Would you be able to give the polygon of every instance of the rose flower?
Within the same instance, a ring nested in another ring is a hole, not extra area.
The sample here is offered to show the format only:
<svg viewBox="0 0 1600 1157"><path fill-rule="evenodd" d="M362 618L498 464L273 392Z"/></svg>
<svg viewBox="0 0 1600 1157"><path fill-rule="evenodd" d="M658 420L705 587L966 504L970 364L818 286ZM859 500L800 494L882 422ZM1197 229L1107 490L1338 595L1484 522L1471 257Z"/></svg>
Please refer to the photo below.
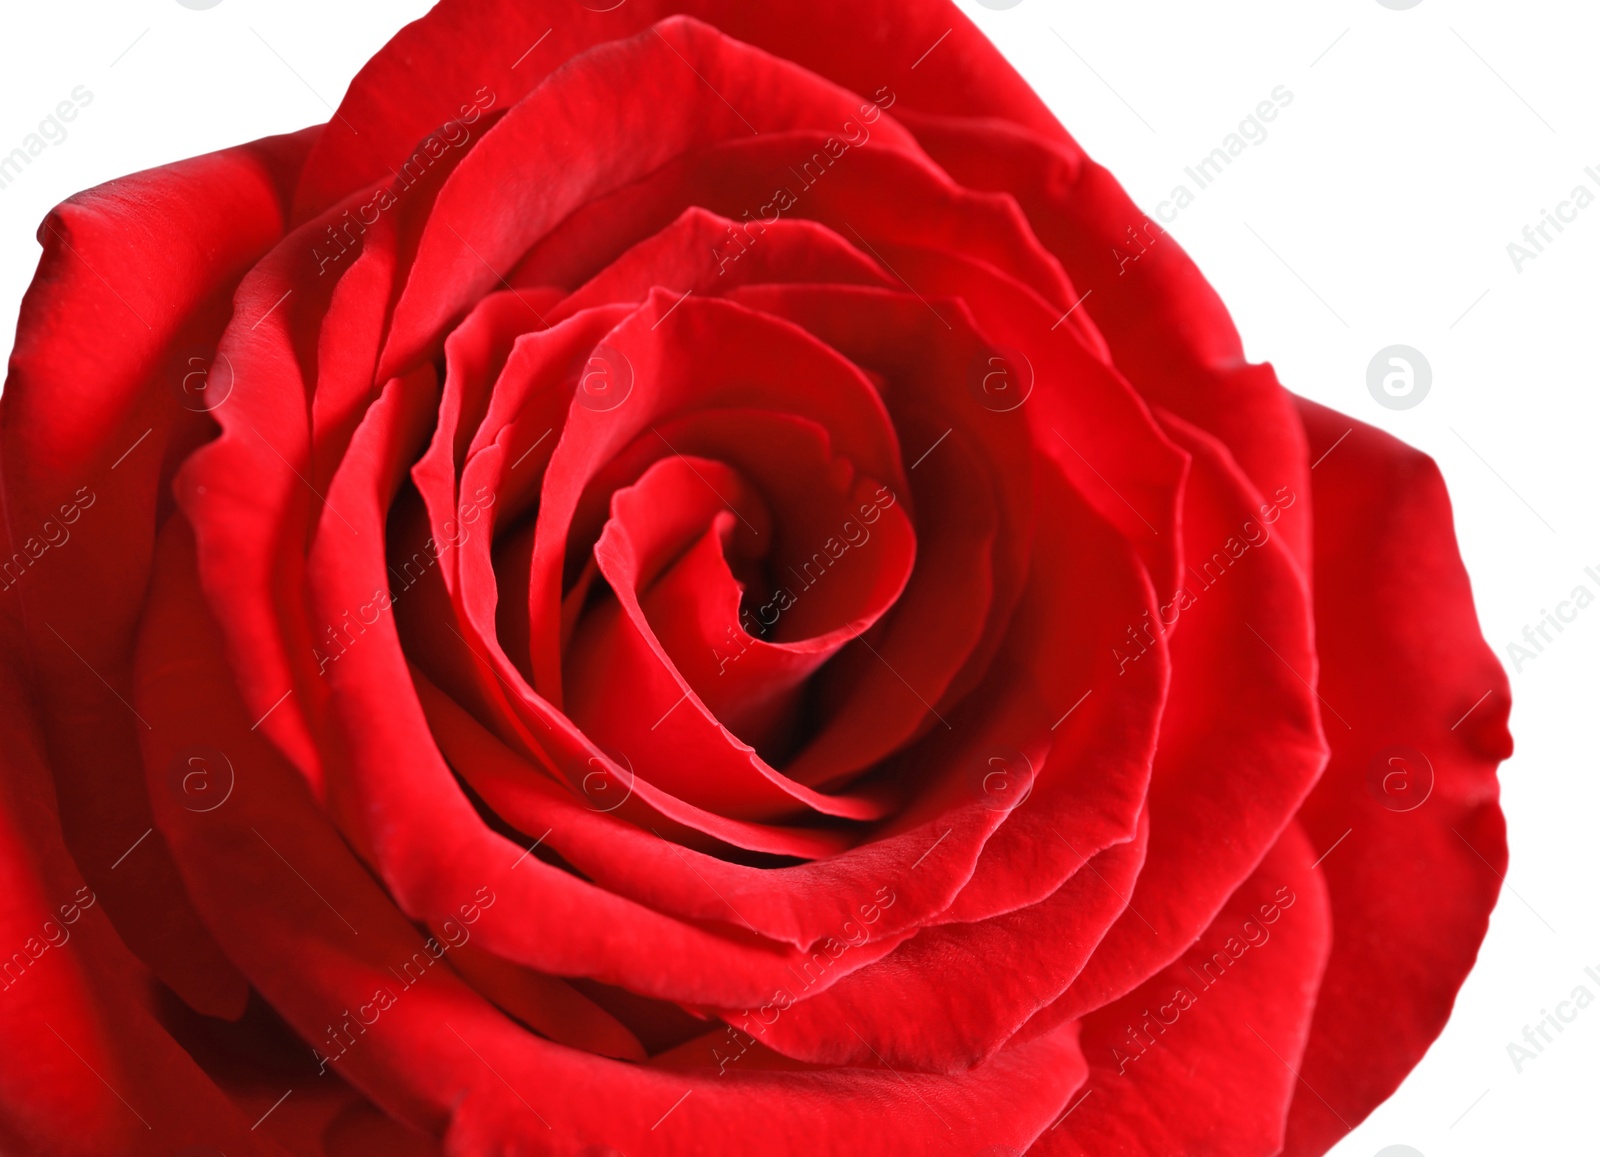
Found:
<svg viewBox="0 0 1600 1157"><path fill-rule="evenodd" d="M1484 934L1506 857L1494 768L1508 753L1506 680L1480 635L1438 471L1391 437L1285 392L1269 367L1249 364L1220 301L1169 236L1126 263L1117 251L1147 220L950 3L646 1L446 0L369 62L328 124L124 178L70 199L48 218L4 393L0 848L0 1149L34 1155L1119 1154L1322 1154L1391 1092L1439 1032Z"/></svg>

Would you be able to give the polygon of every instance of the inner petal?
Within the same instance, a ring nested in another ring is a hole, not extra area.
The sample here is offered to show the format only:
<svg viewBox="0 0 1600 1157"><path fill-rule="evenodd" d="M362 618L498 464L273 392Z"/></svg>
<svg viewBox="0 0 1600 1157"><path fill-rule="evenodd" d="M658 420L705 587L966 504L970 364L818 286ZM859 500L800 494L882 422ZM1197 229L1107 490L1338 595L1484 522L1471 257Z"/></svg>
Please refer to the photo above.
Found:
<svg viewBox="0 0 1600 1157"><path fill-rule="evenodd" d="M806 681L891 607L910 575L915 549L909 519L894 505L873 505L887 489L838 460L814 478L806 522L831 518L838 523L806 559L779 541L765 502L738 470L715 460L672 455L651 465L636 483L613 494L612 516L593 553L610 590L581 618L567 655L568 707L574 721L607 747L628 753L640 774L667 791L726 813L756 815L808 805L825 814L865 818L882 813L866 796L826 797L791 783L772 768L770 760L804 736ZM809 590L791 578L781 588L767 575L778 569L812 574ZM806 595L817 631L805 631L797 616ZM775 630L786 611L797 619L791 640ZM745 595L759 591L754 608Z"/></svg>

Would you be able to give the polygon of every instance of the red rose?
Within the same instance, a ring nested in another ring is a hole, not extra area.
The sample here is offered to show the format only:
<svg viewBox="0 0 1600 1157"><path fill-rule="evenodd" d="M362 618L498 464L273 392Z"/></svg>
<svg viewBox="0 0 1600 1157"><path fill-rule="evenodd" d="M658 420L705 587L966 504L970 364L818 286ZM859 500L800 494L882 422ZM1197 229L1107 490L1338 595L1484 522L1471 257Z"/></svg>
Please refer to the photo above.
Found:
<svg viewBox="0 0 1600 1157"><path fill-rule="evenodd" d="M330 124L127 178L71 199L47 220L4 397L4 892L0 917L0 1146L26 1154L1042 1153L1320 1154L1391 1092L1439 1031L1484 932L1506 855L1493 768L1508 753L1506 681L1480 636L1433 464L1378 432L1292 396L1244 357L1222 305L1170 238L1124 264L1116 248L1145 219L950 4L549 3L447 0L366 66Z"/></svg>

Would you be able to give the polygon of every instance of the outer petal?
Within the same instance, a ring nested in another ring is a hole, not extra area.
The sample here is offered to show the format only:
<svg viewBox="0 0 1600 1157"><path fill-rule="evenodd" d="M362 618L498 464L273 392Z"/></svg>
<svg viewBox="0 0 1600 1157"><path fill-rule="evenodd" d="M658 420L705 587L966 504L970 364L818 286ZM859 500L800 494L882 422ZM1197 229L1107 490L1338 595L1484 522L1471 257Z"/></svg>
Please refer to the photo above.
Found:
<svg viewBox="0 0 1600 1157"><path fill-rule="evenodd" d="M1315 668L1308 596L1277 530L1304 513L1302 495L1282 493L1269 529L1253 520L1268 518L1252 507L1248 485L1218 442L1169 415L1169 429L1194 456L1185 506L1185 596L1159 611L1170 641L1173 674L1150 786L1151 833L1148 857L1126 912L1071 990L1041 1017L1041 1026L1084 1013L1119 997L1175 958L1214 917L1290 823L1321 772L1327 753L1314 690ZM1139 626L1129 626L1123 667L1144 663Z"/></svg>
<svg viewBox="0 0 1600 1157"><path fill-rule="evenodd" d="M1047 1157L1170 1157L1176 1153L1209 1157L1271 1157L1280 1152L1288 1104L1307 1089L1296 1076L1332 934L1327 893L1304 834L1293 824L1186 955L1135 991L1084 1020L1082 1041L1091 1074L1084 1093L1031 1152Z"/></svg>
<svg viewBox="0 0 1600 1157"><path fill-rule="evenodd" d="M4 581L24 607L50 764L57 779L65 838L130 946L199 1009L238 1014L245 987L198 926L159 834L151 838L113 872L111 865L153 825L136 766L139 719L126 707L128 663L172 466L211 426L204 415L179 403L190 352L204 361L225 322L232 289L247 268L283 234L286 192L318 130L308 130L134 175L79 195L55 210L40 229L46 253L24 303L0 417L10 530L19 549L32 556L31 541L59 544ZM211 388L228 390L231 369L212 367ZM184 404L204 408L191 390Z"/></svg>
<svg viewBox="0 0 1600 1157"><path fill-rule="evenodd" d="M890 69L906 102L931 112L1007 116L1041 133L1066 136L1035 94L950 0L866 10L848 0L827 0L801 5L751 5L739 0L646 0L606 5L597 0L578 5L551 0L448 0L402 31L357 75L336 117L342 128L330 133L309 164L296 199L301 220L355 188L381 178L422 137L486 88L505 104L514 103L573 56L603 41L628 37L678 12L717 26L731 36L788 58L857 92L872 93L884 86ZM497 53L491 58L485 50L483 29L493 29ZM929 55L924 69L910 70L922 55ZM936 55L925 53L943 36ZM744 114L759 120L759 109Z"/></svg>
<svg viewBox="0 0 1600 1157"><path fill-rule="evenodd" d="M1302 1072L1308 1085L1295 1098L1285 1152L1293 1157L1321 1153L1391 1093L1444 1026L1458 989L1477 955L1506 867L1506 844L1494 767L1511 752L1507 677L1481 635L1455 540L1448 496L1432 460L1378 431L1307 401L1299 406L1311 445L1323 448L1350 434L1313 474L1316 615L1324 701L1351 725L1328 721L1332 761L1301 815L1319 854L1345 839L1321 864L1330 890L1335 939ZM1412 748L1424 760L1388 763L1396 746Z"/></svg>
<svg viewBox="0 0 1600 1157"><path fill-rule="evenodd" d="M118 938L99 895L84 881L64 842L33 695L25 673L25 648L14 596L0 603L0 906L0 941L7 953L0 966L0 1124L0 1149L34 1157L99 1157L111 1153L140 1157L164 1157L194 1143L220 1146L231 1153L278 1157L283 1153L262 1134L253 1134L238 1109L170 1036L154 1014L150 975Z"/></svg>
<svg viewBox="0 0 1600 1157"><path fill-rule="evenodd" d="M1151 403L1168 409L1221 440L1260 492L1286 485L1298 493L1305 489L1308 458L1290 396L1279 384L1270 366L1247 364L1237 332L1220 298L1178 243L1134 204L1113 176L1071 142L1002 122L904 115L925 149L960 181L974 188L1003 190L1016 197L1043 244L1057 256L1083 295L1083 311L1093 318L1117 366ZM1286 528L1285 539L1303 568L1308 560L1309 537L1304 524Z"/></svg>

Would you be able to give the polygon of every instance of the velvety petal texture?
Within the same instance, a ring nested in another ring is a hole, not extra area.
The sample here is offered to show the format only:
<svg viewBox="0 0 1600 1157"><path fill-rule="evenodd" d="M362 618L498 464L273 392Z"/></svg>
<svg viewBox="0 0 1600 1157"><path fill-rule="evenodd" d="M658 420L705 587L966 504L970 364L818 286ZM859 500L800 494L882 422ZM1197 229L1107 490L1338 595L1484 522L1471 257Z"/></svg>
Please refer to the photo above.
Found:
<svg viewBox="0 0 1600 1157"><path fill-rule="evenodd" d="M71 199L48 218L0 409L0 728L7 771L0 786L0 1028L31 1047L0 1058L0 1149L45 1155L1001 1154L1322 1154L1391 1092L1437 1034L1484 935L1506 856L1494 769L1509 753L1506 680L1480 637L1437 470L1398 442L1286 393L1269 367L1248 365L1225 308L1170 240L1128 272L1107 256L1139 212L951 3L444 0L362 69L330 124L126 178ZM1430 880L1425 898L1396 900L1395 876Z"/></svg>

